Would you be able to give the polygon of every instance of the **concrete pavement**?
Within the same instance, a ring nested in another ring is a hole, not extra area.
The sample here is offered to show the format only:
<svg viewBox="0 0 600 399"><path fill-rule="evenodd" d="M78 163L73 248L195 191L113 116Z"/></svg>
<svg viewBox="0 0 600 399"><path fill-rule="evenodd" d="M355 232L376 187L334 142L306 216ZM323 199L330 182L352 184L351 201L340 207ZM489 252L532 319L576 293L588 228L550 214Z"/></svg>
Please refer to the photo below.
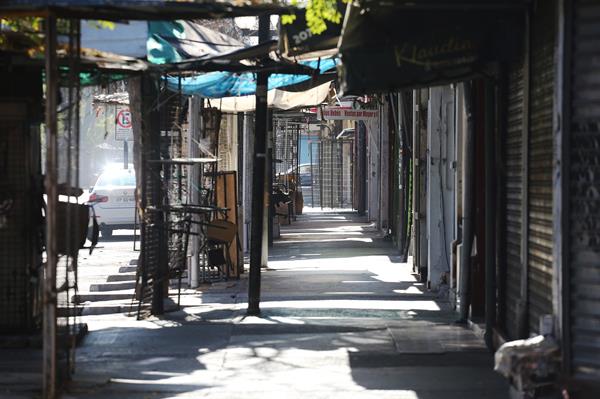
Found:
<svg viewBox="0 0 600 399"><path fill-rule="evenodd" d="M296 223L282 228L282 237L271 250L269 266L262 274L262 317L245 317L247 294L246 279L215 284L201 291L185 290L182 299L183 308L159 318L140 321L122 314L84 316L80 319L88 324L90 332L77 352L76 372L63 398L259 398L399 398L422 399L447 398L508 398L508 387L504 380L492 371L492 357L485 349L483 341L470 330L454 324L456 316L449 306L417 281L408 264L399 263L391 244L360 218L352 214L331 214L320 212L301 216ZM34 398L40 393L31 387L34 382L16 369L0 380L0 397ZM16 390L3 383L12 379L19 384Z"/></svg>
<svg viewBox="0 0 600 399"><path fill-rule="evenodd" d="M416 280L407 264L398 263L393 248L370 225L354 215L318 213L303 216L295 223L282 229L282 237L271 251L269 268L262 273L262 317L245 317L247 280L215 284L203 293L187 293L182 297L183 309L159 319L139 321L121 314L84 317L91 331L78 353L77 371L65 398L169 398L173 397L210 398L508 398L508 389L504 380L492 371L492 358L485 350L482 340L469 330L453 324L455 314Z"/></svg>

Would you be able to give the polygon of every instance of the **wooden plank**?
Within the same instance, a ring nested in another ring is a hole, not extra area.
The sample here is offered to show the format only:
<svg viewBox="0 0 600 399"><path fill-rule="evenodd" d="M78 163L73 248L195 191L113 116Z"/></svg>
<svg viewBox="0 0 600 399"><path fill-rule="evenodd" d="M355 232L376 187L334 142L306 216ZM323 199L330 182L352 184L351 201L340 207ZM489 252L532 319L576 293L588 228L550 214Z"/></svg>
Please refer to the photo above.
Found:
<svg viewBox="0 0 600 399"><path fill-rule="evenodd" d="M226 219L227 220L237 225L238 224L237 201L237 173L234 171L225 171L217 173L216 184L216 206L229 209ZM240 243L236 236L236 238L230 247L230 257L233 267L233 272L228 271L228 277L238 278L243 267L243 261L240 260L241 256L239 245Z"/></svg>

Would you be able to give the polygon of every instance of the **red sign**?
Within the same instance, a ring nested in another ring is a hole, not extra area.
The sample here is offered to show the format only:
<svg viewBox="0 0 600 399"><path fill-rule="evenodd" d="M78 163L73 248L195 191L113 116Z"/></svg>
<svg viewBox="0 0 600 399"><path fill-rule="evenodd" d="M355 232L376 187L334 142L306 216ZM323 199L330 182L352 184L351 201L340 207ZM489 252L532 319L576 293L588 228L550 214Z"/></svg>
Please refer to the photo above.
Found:
<svg viewBox="0 0 600 399"><path fill-rule="evenodd" d="M320 119L327 120L371 120L379 118L379 111L370 109L354 109L346 107L322 107L320 110Z"/></svg>
<svg viewBox="0 0 600 399"><path fill-rule="evenodd" d="M127 109L122 109L118 112L117 117L117 125L123 128L131 128L131 112Z"/></svg>
<svg viewBox="0 0 600 399"><path fill-rule="evenodd" d="M130 110L127 108L117 108L117 112L115 130L115 140L132 140L133 136L132 127L132 118Z"/></svg>

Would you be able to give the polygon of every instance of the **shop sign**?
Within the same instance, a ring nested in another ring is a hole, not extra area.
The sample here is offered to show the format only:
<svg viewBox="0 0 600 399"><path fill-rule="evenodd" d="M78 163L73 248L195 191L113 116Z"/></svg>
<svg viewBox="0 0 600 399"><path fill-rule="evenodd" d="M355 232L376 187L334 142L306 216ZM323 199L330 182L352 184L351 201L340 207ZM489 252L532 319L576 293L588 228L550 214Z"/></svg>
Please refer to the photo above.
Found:
<svg viewBox="0 0 600 399"><path fill-rule="evenodd" d="M462 81L477 76L484 76L494 70L494 65L499 62L509 62L522 53L523 31L521 9L506 8L500 12L496 10L469 10L449 9L435 13L422 9L404 9L391 6L373 8L366 12L353 6L347 19L339 51L342 62L338 71L343 94L385 93L414 88L428 87Z"/></svg>
<svg viewBox="0 0 600 399"><path fill-rule="evenodd" d="M291 22L282 22L280 26L280 46L285 55L290 56L296 56L307 53L335 49L337 45L341 31L346 5L343 1L338 0L337 8L341 15L339 23L328 21L325 22L325 30L318 34L313 34L309 28L305 17L306 9L299 9L293 14Z"/></svg>
<svg viewBox="0 0 600 399"><path fill-rule="evenodd" d="M318 118L324 120L376 120L379 116L379 111L371 109L354 109L350 107L323 107L319 109Z"/></svg>

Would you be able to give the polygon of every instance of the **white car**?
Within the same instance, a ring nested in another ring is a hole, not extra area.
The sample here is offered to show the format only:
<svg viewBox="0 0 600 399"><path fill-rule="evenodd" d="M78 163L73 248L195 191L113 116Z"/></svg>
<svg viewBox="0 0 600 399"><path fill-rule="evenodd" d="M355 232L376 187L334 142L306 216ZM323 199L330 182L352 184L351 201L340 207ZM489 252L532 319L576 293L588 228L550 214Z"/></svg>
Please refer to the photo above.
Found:
<svg viewBox="0 0 600 399"><path fill-rule="evenodd" d="M135 221L135 194L136 182L135 173L132 167L126 169L122 168L111 168L104 171L99 177L96 183L90 191L88 204L93 206L102 237L106 238L112 236L113 230L122 229L133 229Z"/></svg>

